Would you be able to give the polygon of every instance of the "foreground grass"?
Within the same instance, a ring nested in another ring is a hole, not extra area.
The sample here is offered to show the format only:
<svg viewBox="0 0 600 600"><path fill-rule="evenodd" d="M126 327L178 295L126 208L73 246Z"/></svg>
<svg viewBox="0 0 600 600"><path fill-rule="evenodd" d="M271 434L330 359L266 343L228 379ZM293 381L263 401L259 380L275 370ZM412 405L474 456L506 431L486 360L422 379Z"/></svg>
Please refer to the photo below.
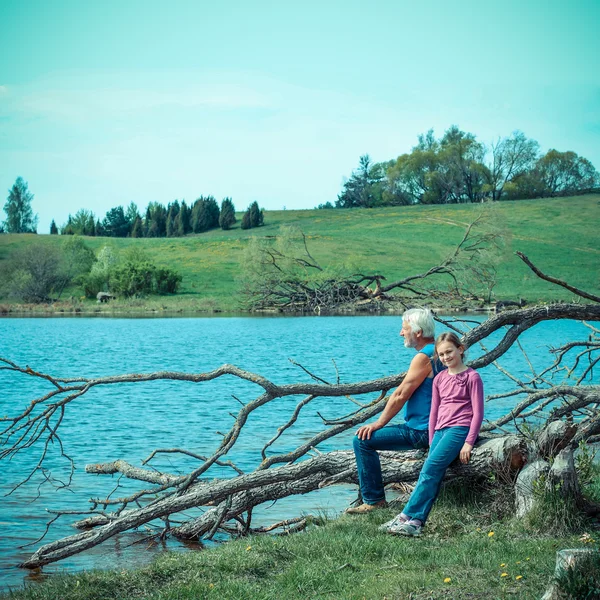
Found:
<svg viewBox="0 0 600 600"><path fill-rule="evenodd" d="M480 504L476 498L461 499L452 493L442 497L434 509L426 533L420 538L394 537L378 531L378 525L394 515L389 509L365 516L343 516L334 521L315 523L305 532L287 537L252 537L227 543L215 549L186 553L166 553L148 567L135 571L99 571L59 576L2 597L23 600L75 599L79 600L178 599L292 600L321 599L451 599L540 598L552 577L557 549L584 546L581 537L589 523L575 521L570 523L570 532L560 530L561 523L556 524L553 535L539 533L531 523L501 518L498 502L488 505Z"/></svg>
<svg viewBox="0 0 600 600"><path fill-rule="evenodd" d="M437 263L450 252L461 239L466 227L481 212L481 205L467 205L391 207L376 209L351 209L284 211L268 211L265 216L265 227L243 231L237 226L229 231L216 230L183 238L139 239L85 238L87 244L96 251L106 244L110 244L120 251L131 245L141 246L157 265L176 268L183 276L181 293L174 297L166 297L154 301L172 311L199 312L216 310L233 311L240 309L238 293L243 253L251 236L277 236L282 226L296 225L307 235L311 252L321 265L337 267L345 265L357 271L382 273L390 281L426 270ZM597 266L600 255L600 195L496 203L495 208L497 224L506 228L510 242L499 265L498 282L494 290L495 299L569 300L573 297L568 291L538 279L514 254L515 249L522 251L543 269L583 289L597 289ZM36 236L26 235L0 235L0 260L9 258L14 251L33 242L61 244L61 236ZM111 309L103 307L102 311L132 311L124 304ZM82 301L83 311L93 311L94 301ZM77 300L82 293L73 292Z"/></svg>

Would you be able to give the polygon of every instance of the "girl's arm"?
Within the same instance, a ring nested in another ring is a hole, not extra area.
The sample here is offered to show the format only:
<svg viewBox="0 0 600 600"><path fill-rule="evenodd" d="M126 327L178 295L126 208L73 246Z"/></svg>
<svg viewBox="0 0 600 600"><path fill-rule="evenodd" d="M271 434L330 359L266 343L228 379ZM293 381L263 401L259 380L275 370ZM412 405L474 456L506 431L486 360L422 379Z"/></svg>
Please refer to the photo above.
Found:
<svg viewBox="0 0 600 600"><path fill-rule="evenodd" d="M483 384L481 378L478 373L474 372L470 378L468 383L472 407L473 414L469 431L464 445L460 453L460 459L463 464L469 463L471 451L479 433L483 419L484 409L484 405Z"/></svg>
<svg viewBox="0 0 600 600"><path fill-rule="evenodd" d="M433 382L432 389L432 398L431 409L429 419L429 444L431 445L437 422L438 411L440 402L439 392L438 385L438 377L436 377Z"/></svg>

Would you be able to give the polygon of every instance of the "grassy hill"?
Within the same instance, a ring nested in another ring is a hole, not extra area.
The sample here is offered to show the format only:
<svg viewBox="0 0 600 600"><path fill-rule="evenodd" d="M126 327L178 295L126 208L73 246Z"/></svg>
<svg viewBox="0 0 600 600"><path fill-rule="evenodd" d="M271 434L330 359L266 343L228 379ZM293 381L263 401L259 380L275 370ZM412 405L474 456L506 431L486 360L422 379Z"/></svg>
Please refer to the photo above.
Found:
<svg viewBox="0 0 600 600"><path fill-rule="evenodd" d="M183 238L142 239L85 238L86 243L96 251L108 243L120 250L134 244L142 247L156 264L173 267L183 274L182 292L175 297L157 299L158 305L178 310L211 309L234 310L238 308L238 277L243 251L251 236L277 236L282 225L297 225L308 237L311 252L322 266L348 264L363 271L383 273L389 281L425 270L439 262L460 241L466 227L481 211L481 205L434 205L373 209L359 209L266 211L265 226L259 229L241 230L238 223L231 231L216 230ZM495 220L510 233L510 241L499 268L499 279L494 291L495 299L566 300L573 298L570 292L537 279L513 253L521 250L544 271L581 288L598 291L600 248L600 194L565 198L496 203ZM15 250L34 241L60 245L62 236L0 235L0 260L8 259Z"/></svg>

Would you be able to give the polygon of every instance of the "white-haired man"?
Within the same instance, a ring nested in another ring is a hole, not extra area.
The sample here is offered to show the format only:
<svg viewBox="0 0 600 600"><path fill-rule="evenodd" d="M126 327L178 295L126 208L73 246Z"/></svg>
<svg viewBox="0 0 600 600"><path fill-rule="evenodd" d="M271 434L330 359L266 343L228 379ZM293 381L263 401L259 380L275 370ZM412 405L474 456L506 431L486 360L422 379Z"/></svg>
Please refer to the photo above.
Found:
<svg viewBox="0 0 600 600"><path fill-rule="evenodd" d="M434 332L435 326L432 314L428 309L410 309L403 314L400 334L404 339L404 345L415 350L416 354L411 361L408 371L402 382L392 394L379 418L374 423L362 426L357 430L353 445L356 458L360 488L363 504L349 509L345 512L353 514L364 514L376 508L386 506L385 493L383 484L378 450L398 450L428 448L428 428L431 405L433 378L439 369L439 365L434 360ZM404 424L388 425L389 421L405 406Z"/></svg>

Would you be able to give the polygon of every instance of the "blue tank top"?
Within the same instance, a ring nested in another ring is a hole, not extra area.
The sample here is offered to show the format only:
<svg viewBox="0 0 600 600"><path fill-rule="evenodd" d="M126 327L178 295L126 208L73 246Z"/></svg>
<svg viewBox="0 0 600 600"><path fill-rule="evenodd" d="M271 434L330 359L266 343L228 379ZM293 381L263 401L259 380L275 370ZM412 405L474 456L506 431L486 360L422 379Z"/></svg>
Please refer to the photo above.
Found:
<svg viewBox="0 0 600 600"><path fill-rule="evenodd" d="M429 417L431 408L432 396L432 386L434 377L442 370L442 365L439 361L433 359L435 348L434 344L428 344L417 352L427 355L431 361L433 373L433 377L427 377L413 393L409 400L406 402L404 419L407 425L413 429L420 430L427 430L429 425Z"/></svg>

